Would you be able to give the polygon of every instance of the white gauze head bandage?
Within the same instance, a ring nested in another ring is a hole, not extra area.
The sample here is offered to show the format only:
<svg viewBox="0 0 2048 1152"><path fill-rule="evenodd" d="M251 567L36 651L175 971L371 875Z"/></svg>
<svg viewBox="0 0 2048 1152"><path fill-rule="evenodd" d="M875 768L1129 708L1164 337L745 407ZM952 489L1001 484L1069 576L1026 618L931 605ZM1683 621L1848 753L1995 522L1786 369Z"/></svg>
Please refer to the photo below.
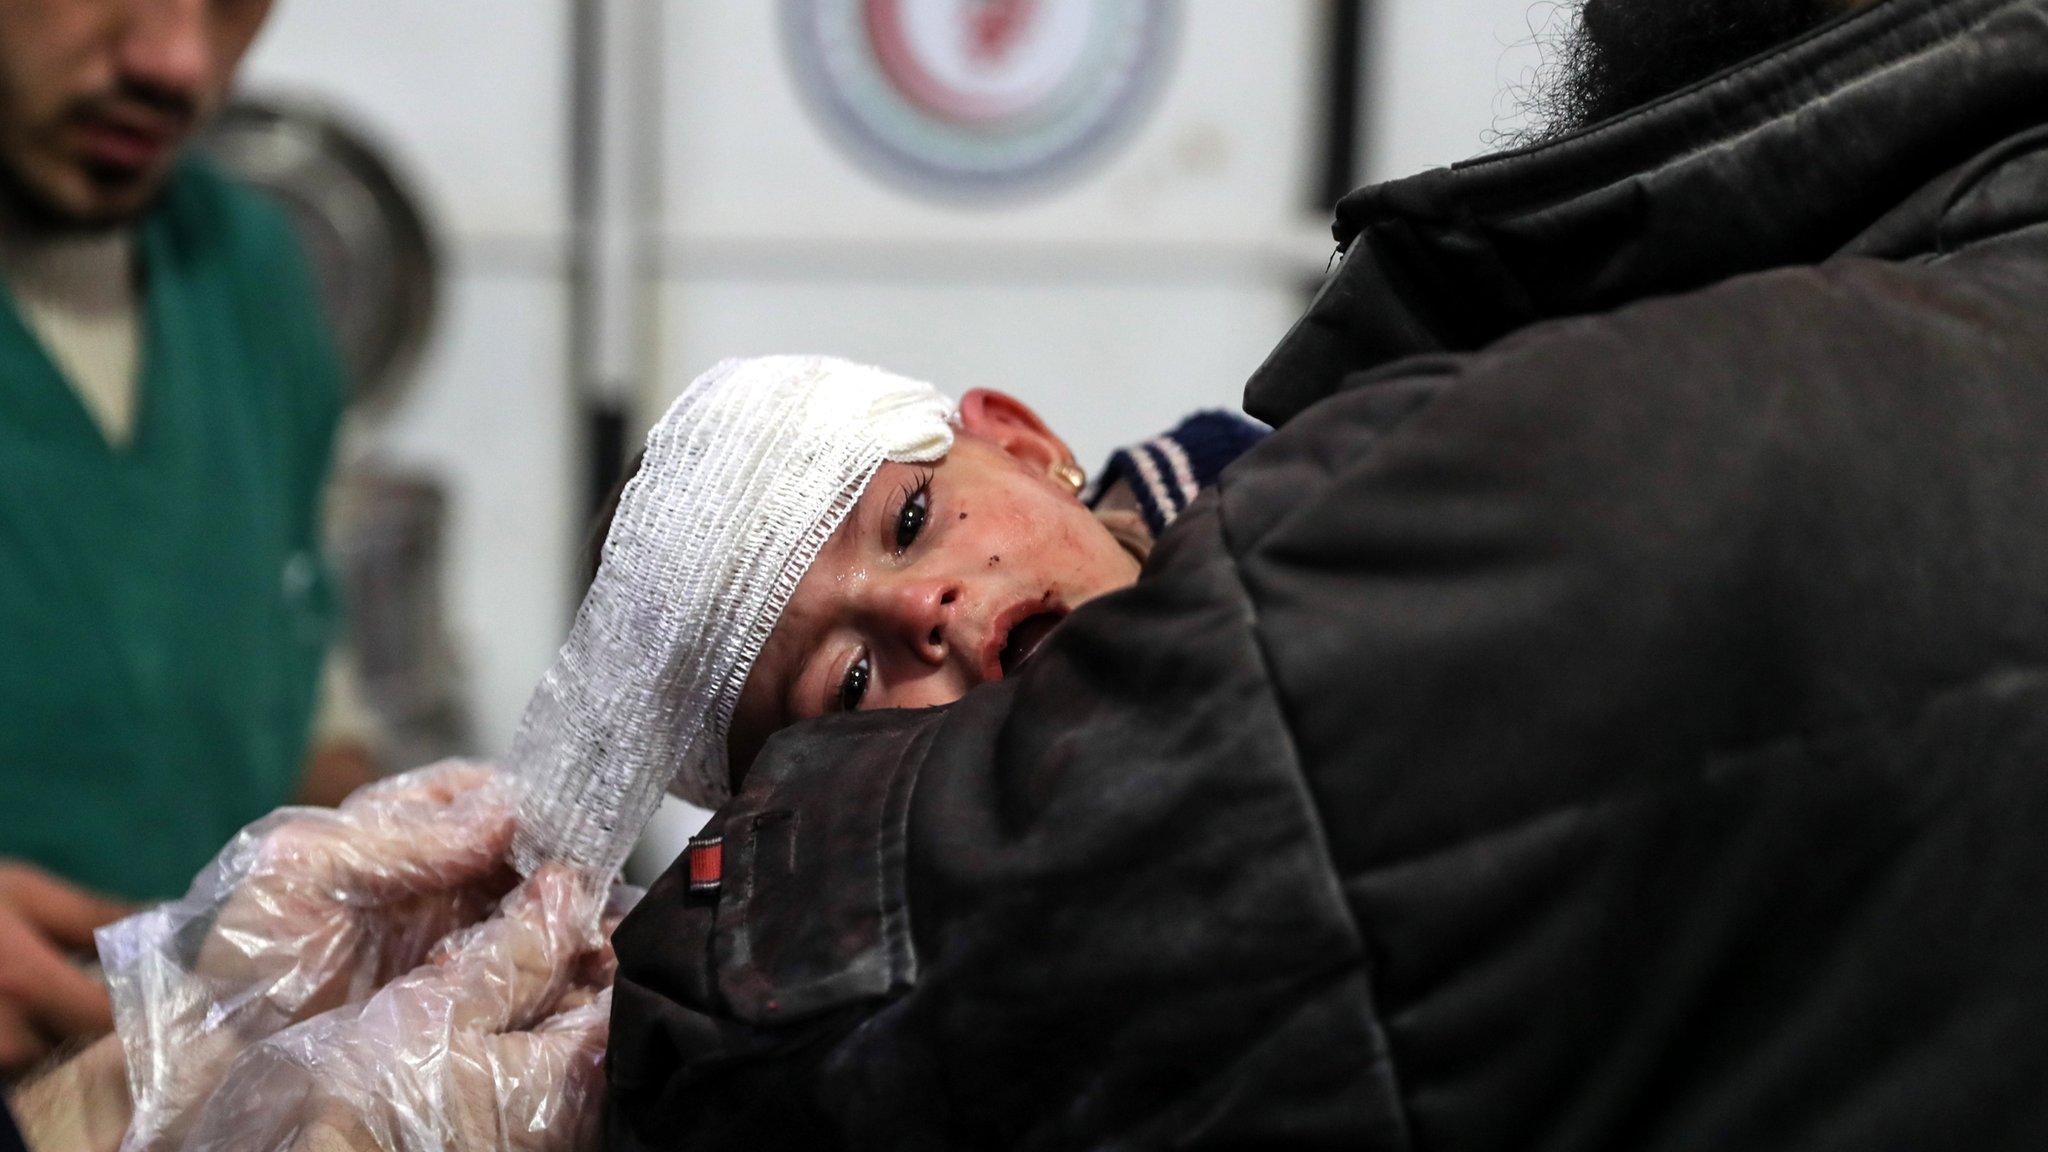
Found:
<svg viewBox="0 0 2048 1152"><path fill-rule="evenodd" d="M801 578L885 461L930 462L952 448L955 404L927 384L832 358L780 356L722 362L690 384L648 436L643 464L625 488L603 547L601 566L557 658L538 684L515 738L510 764L525 784L513 862L524 873L553 858L608 872L619 867L667 788L698 805L715 807L727 797L727 730L745 680Z"/></svg>

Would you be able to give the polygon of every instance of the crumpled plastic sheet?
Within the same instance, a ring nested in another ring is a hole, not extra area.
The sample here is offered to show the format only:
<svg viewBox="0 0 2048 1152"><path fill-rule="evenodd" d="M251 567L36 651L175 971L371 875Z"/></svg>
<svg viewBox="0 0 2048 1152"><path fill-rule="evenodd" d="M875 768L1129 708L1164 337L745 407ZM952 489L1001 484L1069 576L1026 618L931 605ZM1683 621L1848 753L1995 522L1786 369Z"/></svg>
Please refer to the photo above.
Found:
<svg viewBox="0 0 2048 1152"><path fill-rule="evenodd" d="M305 1125L328 1125L349 1148L373 1147L399 1152L456 1149L548 1150L598 1148L603 1081L601 1072L610 1004L610 975L568 974L561 964L579 954L594 955L597 936L582 895L559 887L541 896L525 890L508 899L503 919L457 934L444 948L446 961L404 975L362 1004L335 1010L257 1044L237 1060L222 1088L207 1103L184 1147L205 1152L291 1147Z"/></svg>
<svg viewBox="0 0 2048 1152"><path fill-rule="evenodd" d="M179 899L102 929L98 942L125 1057L134 1111L123 1152L270 1152L293 1146L307 1121L319 1118L354 1148L548 1151L594 1147L611 971L607 929L638 894L556 865L522 887L507 862L518 782L478 765L446 762L364 788L339 809L282 809L240 832Z"/></svg>

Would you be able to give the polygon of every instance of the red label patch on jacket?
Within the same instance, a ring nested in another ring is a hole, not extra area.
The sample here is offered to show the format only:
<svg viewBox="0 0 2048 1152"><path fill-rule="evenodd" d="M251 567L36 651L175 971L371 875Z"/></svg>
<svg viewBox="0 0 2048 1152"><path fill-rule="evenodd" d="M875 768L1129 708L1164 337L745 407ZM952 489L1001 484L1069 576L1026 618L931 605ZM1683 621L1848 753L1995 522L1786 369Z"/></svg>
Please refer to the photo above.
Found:
<svg viewBox="0 0 2048 1152"><path fill-rule="evenodd" d="M723 841L721 836L690 841L688 852L689 862L688 866L689 890L693 892L714 892L719 889L722 879L723 855Z"/></svg>

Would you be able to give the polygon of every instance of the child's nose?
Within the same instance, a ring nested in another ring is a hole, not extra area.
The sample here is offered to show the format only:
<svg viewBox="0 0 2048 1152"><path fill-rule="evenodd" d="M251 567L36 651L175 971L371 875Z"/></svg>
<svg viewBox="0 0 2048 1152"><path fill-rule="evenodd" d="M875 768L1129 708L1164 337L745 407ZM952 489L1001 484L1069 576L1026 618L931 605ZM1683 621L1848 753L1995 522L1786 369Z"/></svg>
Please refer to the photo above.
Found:
<svg viewBox="0 0 2048 1152"><path fill-rule="evenodd" d="M904 580L888 589L884 609L892 629L901 637L918 659L933 664L943 663L947 655L948 647L956 639L953 635L954 606L959 598L959 587L952 582L933 579Z"/></svg>

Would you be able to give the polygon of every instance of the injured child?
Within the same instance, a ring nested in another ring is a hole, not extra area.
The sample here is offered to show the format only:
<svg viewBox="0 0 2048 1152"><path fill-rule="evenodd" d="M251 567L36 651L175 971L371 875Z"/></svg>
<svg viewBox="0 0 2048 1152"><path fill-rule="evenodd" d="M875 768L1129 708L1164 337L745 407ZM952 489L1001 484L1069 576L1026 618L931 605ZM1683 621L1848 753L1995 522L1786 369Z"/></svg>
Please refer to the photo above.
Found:
<svg viewBox="0 0 2048 1152"><path fill-rule="evenodd" d="M1134 581L1156 537L1264 428L1227 412L1198 413L1167 434L1116 453L1091 485L1065 445L1027 405L994 391L972 390L956 404L928 385L856 364L818 357L774 357L721 363L691 385L650 433L646 450L605 516L601 561L566 645L528 705L506 774L461 764L433 766L364 791L335 812L284 811L242 833L180 900L105 929L100 941L124 1051L98 1051L57 1087L132 1100L83 1131L42 1132L44 1149L235 1149L452 1147L546 1151L593 1146L613 958L603 940L636 893L604 888L665 788L710 807L729 797L770 735L799 721L839 712L943 706L1022 667L1070 611Z"/></svg>
<svg viewBox="0 0 2048 1152"><path fill-rule="evenodd" d="M530 703L511 759L529 785L515 853L523 865L564 858L604 872L617 867L665 789L707 808L723 803L769 736L800 720L846 711L942 706L1020 666L1075 607L1134 582L1153 539L1225 465L1263 436L1263 427L1223 411L1198 414L1163 436L1118 452L1091 486L1063 441L1023 402L990 390L970 390L957 405L926 384L853 363L815 356L726 361L693 382L649 435L646 450L611 511L594 580L560 656Z"/></svg>

